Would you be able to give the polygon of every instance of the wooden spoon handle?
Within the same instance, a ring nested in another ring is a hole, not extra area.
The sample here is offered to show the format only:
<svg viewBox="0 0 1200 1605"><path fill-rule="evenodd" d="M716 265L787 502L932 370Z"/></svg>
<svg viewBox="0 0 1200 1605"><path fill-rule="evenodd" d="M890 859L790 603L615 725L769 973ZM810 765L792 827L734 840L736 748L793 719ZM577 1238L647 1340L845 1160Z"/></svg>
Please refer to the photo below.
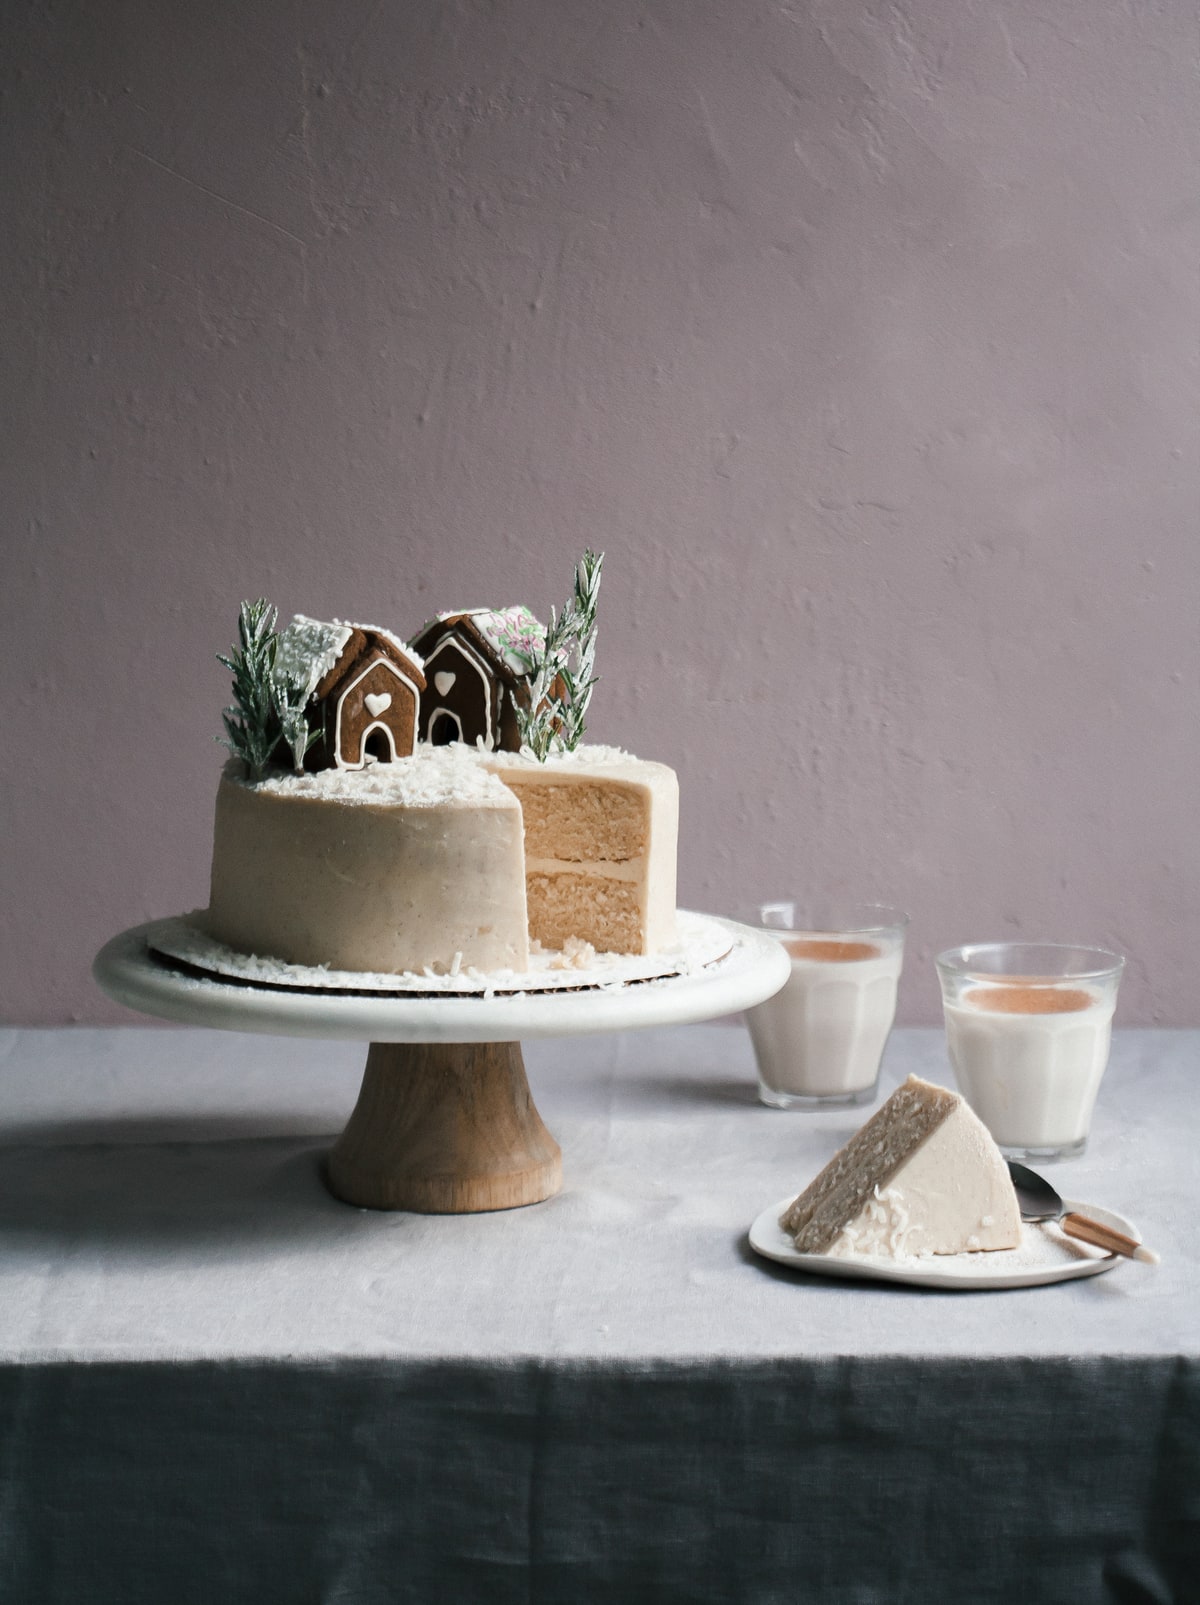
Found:
<svg viewBox="0 0 1200 1605"><path fill-rule="evenodd" d="M1110 1252L1137 1259L1150 1259L1150 1251L1143 1249L1141 1244L1123 1233L1080 1214L1072 1212L1060 1217L1059 1224L1064 1233Z"/></svg>

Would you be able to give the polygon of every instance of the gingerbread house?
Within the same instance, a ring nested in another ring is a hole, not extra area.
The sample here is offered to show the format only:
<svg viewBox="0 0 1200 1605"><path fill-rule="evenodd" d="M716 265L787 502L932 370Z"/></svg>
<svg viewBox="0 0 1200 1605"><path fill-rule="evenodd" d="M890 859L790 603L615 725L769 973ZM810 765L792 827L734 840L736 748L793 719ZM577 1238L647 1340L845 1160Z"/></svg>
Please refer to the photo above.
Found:
<svg viewBox="0 0 1200 1605"><path fill-rule="evenodd" d="M385 762L411 755L416 744L418 715L426 681L420 656L386 629L338 621L324 622L297 616L280 637L276 661L310 686L309 720L322 734L307 760L311 768L363 769L371 760Z"/></svg>
<svg viewBox="0 0 1200 1605"><path fill-rule="evenodd" d="M521 744L513 698L527 705L529 694L529 675L545 644L545 628L526 607L516 606L498 610L480 609L440 614L413 637L412 648L424 661L426 688L422 695L419 718L419 738L437 746L459 741L493 750L518 751Z"/></svg>

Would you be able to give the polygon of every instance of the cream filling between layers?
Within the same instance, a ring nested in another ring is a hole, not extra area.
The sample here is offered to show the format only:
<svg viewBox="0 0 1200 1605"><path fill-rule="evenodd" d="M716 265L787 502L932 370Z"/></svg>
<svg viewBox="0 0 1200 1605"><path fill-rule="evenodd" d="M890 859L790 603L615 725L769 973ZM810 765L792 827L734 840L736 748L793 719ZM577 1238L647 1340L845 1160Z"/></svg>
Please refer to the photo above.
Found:
<svg viewBox="0 0 1200 1605"><path fill-rule="evenodd" d="M547 875L566 874L583 875L590 879L606 879L634 884L645 879L645 858L622 860L607 860L587 861L550 858L526 858L526 875L543 874Z"/></svg>

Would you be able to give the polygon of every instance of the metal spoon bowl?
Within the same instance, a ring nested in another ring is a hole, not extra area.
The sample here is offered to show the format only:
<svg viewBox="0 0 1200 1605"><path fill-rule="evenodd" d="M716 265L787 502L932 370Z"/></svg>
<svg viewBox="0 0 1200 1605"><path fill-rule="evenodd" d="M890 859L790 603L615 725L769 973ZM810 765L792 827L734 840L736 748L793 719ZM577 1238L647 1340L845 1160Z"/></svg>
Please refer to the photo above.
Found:
<svg viewBox="0 0 1200 1605"><path fill-rule="evenodd" d="M1158 1255L1127 1235L1075 1211L1068 1211L1061 1196L1045 1178L1017 1161L1007 1160L1022 1220L1031 1223L1056 1221L1065 1234L1110 1252L1148 1263L1158 1263Z"/></svg>

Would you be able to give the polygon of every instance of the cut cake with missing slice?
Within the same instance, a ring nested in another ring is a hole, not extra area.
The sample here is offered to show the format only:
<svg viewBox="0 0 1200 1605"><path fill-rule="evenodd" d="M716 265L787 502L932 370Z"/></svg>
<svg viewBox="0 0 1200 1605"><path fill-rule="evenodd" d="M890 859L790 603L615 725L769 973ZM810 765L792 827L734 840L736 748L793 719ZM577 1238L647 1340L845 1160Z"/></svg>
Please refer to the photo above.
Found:
<svg viewBox="0 0 1200 1605"><path fill-rule="evenodd" d="M844 1255L853 1253L900 1257L1010 1249L1020 1243L1020 1215L1007 1167L991 1136L962 1097L911 1075L791 1204L780 1220L800 1253Z"/></svg>
<svg viewBox="0 0 1200 1605"><path fill-rule="evenodd" d="M663 764L637 758L612 747L584 746L541 763L521 754L497 753L487 758L487 767L519 798L523 815L526 893L530 937L548 948L562 949L572 939L590 943L598 951L650 954L671 946L677 939L675 920L678 784L675 772Z"/></svg>

